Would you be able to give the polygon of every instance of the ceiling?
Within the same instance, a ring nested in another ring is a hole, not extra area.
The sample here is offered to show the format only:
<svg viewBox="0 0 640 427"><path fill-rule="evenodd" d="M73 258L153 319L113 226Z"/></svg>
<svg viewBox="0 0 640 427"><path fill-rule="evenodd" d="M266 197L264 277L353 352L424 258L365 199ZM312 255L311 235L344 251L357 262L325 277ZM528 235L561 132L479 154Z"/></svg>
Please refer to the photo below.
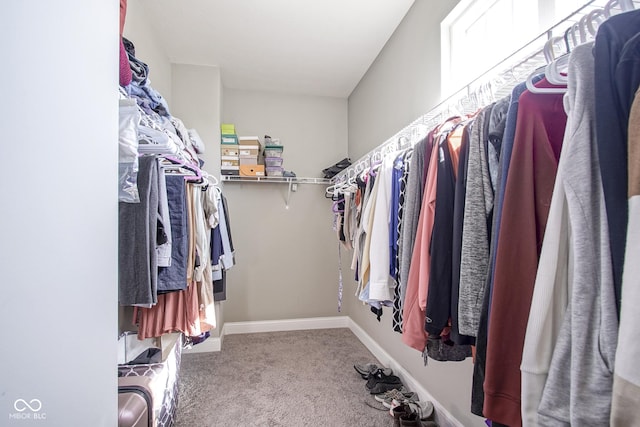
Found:
<svg viewBox="0 0 640 427"><path fill-rule="evenodd" d="M347 98L356 86L412 5L415 0L144 0L140 1L170 61L174 63L220 66L224 87L240 89L274 91Z"/></svg>

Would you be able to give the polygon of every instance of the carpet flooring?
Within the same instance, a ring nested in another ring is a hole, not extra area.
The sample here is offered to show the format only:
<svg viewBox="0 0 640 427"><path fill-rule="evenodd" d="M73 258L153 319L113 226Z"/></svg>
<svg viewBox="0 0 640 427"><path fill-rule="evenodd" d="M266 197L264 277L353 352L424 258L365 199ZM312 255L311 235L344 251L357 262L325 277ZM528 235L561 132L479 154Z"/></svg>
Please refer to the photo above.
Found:
<svg viewBox="0 0 640 427"><path fill-rule="evenodd" d="M303 426L364 427L392 426L393 419L365 388L365 382L352 367L356 363L379 363L349 329L325 329L317 330L229 335L225 336L221 352L183 354L180 375L180 391L176 427L233 426L270 426L299 427Z"/></svg>

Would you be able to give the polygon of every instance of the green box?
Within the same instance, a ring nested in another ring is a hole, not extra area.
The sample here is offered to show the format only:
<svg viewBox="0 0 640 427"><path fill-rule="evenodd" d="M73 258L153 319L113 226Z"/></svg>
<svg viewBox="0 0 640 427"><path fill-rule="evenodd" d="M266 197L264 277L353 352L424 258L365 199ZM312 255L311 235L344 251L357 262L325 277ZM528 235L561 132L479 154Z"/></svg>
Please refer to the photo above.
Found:
<svg viewBox="0 0 640 427"><path fill-rule="evenodd" d="M233 134L222 134L221 137L221 144L236 145L238 145L238 139L237 135Z"/></svg>
<svg viewBox="0 0 640 427"><path fill-rule="evenodd" d="M236 133L234 124L223 124L225 123L221 124L221 133L224 135L235 135Z"/></svg>

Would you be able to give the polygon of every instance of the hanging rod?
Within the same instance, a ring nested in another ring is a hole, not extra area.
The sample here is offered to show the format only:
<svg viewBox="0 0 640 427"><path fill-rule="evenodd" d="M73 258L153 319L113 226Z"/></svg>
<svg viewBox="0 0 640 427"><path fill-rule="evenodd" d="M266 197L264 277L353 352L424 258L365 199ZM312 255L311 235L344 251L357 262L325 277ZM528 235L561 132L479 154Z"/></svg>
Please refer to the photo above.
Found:
<svg viewBox="0 0 640 427"><path fill-rule="evenodd" d="M591 0L550 28L458 90L430 110L410 123L384 142L370 151L331 179L331 183L345 182L368 168L372 162L379 161L388 153L407 148L414 145L427 135L428 131L451 116L467 115L489 104L495 100L511 94L512 89L534 71L547 63L544 46L557 34L565 35L566 31L599 10L609 12L612 4L619 6L622 0ZM640 0L625 0L625 3L637 8Z"/></svg>

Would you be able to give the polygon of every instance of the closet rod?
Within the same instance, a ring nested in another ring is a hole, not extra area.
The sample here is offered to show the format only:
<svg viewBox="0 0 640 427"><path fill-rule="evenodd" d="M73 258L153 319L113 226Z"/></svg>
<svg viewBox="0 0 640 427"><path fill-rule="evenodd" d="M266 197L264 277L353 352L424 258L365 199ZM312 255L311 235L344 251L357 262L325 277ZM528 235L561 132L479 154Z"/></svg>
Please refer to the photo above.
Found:
<svg viewBox="0 0 640 427"><path fill-rule="evenodd" d="M510 94L513 88L538 68L547 63L544 47L555 35L564 35L567 30L589 16L592 11L601 10L616 1L591 0L559 22L489 69L438 104L427 113L419 117L331 179L332 184L344 182L367 169L373 162L381 161L385 154L412 146L425 136L428 131L451 116L469 114L494 101ZM632 2L635 7L640 1L637 0Z"/></svg>

